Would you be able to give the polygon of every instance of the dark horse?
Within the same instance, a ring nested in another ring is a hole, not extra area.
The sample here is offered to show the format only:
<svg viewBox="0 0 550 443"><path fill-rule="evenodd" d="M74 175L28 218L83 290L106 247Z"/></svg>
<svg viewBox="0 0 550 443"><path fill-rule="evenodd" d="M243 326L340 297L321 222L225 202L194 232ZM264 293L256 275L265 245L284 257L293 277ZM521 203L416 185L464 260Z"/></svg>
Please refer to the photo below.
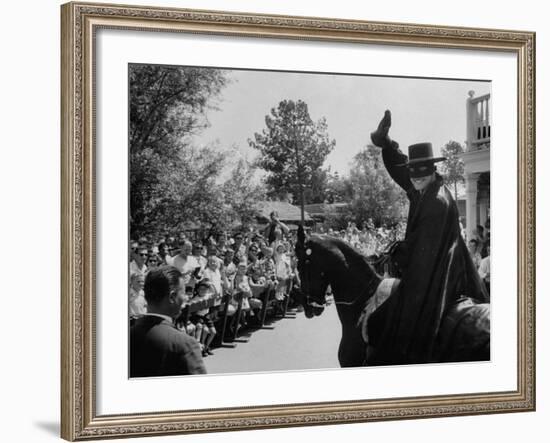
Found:
<svg viewBox="0 0 550 443"><path fill-rule="evenodd" d="M367 302L375 293L383 278L375 272L364 256L344 241L331 237L314 235L306 238L302 227L299 227L297 247L298 269L301 282L302 302L305 314L309 318L322 314L326 302L325 298L328 286L331 286L338 315L342 328L342 335L338 351L339 362L342 367L354 367L368 365L367 348L360 323L360 319ZM438 361L481 361L490 359L489 338L489 306L485 304L477 304L468 299L465 302L450 310L442 324L443 337L439 341L444 344L445 351L439 355Z"/></svg>

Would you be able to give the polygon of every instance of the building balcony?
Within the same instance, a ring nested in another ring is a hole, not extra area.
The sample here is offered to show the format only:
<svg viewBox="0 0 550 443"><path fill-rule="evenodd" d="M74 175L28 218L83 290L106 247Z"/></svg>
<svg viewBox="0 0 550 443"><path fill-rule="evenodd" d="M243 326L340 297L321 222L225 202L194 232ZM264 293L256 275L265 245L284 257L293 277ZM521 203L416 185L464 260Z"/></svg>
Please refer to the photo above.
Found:
<svg viewBox="0 0 550 443"><path fill-rule="evenodd" d="M470 91L467 103L467 138L466 140L468 152L484 150L489 150L491 143L490 94L486 94L478 97L474 97L474 91Z"/></svg>

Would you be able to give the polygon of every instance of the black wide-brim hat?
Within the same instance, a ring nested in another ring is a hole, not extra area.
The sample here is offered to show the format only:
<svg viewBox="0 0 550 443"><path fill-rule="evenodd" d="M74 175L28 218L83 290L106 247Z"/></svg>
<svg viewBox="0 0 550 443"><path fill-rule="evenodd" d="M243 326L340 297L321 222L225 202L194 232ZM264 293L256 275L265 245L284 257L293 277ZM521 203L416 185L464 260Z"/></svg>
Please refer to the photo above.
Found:
<svg viewBox="0 0 550 443"><path fill-rule="evenodd" d="M398 165L399 166L406 166L423 163L432 163L441 162L447 159L444 157L433 157L433 150L432 143L419 143L408 146L409 158L408 162Z"/></svg>

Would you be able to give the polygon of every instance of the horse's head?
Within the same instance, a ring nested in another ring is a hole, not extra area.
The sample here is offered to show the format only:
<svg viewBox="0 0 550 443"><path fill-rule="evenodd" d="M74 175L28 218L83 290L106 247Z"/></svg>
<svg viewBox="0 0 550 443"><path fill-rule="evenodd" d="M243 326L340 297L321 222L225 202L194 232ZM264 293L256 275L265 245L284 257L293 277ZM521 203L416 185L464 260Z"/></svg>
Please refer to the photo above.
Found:
<svg viewBox="0 0 550 443"><path fill-rule="evenodd" d="M301 282L302 299L298 301L304 306L306 316L320 315L326 302L325 297L328 285L331 285L336 305L352 307L347 312L356 311L357 306L362 308L367 299L372 296L381 280L381 278L371 266L365 256L343 241L335 238L315 236L307 237L302 227L299 227L296 247L296 254L298 261L298 270Z"/></svg>
<svg viewBox="0 0 550 443"><path fill-rule="evenodd" d="M326 301L325 296L329 284L327 276L327 264L326 260L321 252L320 243L314 238L307 238L303 228L300 224L295 250L297 259L297 266L301 284L301 300L297 301L304 306L305 315L309 318L320 315L323 312Z"/></svg>

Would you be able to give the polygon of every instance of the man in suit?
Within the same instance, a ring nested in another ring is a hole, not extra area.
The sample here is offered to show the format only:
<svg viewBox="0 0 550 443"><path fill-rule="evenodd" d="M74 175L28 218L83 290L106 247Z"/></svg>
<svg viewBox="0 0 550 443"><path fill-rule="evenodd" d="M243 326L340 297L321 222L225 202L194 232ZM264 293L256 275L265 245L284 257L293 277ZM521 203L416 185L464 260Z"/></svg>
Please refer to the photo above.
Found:
<svg viewBox="0 0 550 443"><path fill-rule="evenodd" d="M174 325L174 320L180 313L182 307L188 300L185 290L185 285L182 273L176 268L172 266L164 266L150 270L146 277L144 287L145 297L148 307L148 312L134 323L130 330L130 377L168 376L206 373L199 344L196 339L178 330Z"/></svg>

